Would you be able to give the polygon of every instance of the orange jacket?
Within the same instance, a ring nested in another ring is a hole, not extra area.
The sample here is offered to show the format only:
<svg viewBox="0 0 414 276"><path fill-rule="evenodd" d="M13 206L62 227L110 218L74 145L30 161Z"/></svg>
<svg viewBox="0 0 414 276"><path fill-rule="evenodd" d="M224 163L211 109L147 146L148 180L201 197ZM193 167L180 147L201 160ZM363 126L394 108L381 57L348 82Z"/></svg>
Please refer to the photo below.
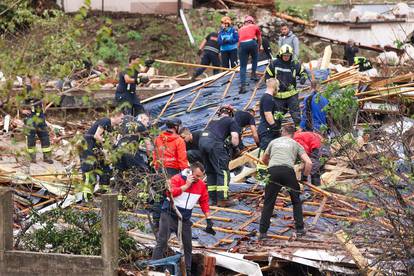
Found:
<svg viewBox="0 0 414 276"><path fill-rule="evenodd" d="M159 169L161 165L165 168L172 168L182 170L188 168L188 164L185 141L178 135L168 131L164 131L156 138L155 143L155 148L153 154L153 160L155 169Z"/></svg>

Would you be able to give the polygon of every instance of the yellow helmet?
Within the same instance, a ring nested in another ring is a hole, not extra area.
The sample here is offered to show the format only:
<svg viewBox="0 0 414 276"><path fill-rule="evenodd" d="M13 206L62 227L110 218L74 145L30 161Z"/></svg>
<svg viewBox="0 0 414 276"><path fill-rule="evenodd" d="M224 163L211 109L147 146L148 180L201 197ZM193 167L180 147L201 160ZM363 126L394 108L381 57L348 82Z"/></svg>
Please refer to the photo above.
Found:
<svg viewBox="0 0 414 276"><path fill-rule="evenodd" d="M286 44L284 44L284 46L283 44L279 50L279 54L278 52L279 56L281 56L287 54L292 55L293 53L293 49L290 45Z"/></svg>

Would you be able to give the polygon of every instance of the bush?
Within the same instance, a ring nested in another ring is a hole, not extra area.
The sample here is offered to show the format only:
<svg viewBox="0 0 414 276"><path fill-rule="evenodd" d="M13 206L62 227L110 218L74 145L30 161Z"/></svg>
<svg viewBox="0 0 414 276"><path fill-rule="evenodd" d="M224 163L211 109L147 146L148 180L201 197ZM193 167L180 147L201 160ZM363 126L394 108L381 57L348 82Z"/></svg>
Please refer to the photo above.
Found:
<svg viewBox="0 0 414 276"><path fill-rule="evenodd" d="M134 41L139 42L142 38L141 34L139 32L135 31L128 31L127 34L127 38L130 40L136 40Z"/></svg>

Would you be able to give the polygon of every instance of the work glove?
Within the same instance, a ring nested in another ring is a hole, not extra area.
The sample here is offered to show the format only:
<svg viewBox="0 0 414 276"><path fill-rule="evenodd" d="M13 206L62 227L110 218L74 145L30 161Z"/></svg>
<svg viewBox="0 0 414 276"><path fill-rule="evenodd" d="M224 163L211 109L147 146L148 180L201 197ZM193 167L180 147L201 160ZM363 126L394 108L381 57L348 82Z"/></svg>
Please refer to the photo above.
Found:
<svg viewBox="0 0 414 276"><path fill-rule="evenodd" d="M154 59L146 59L144 63L146 67L151 67L152 65L155 61Z"/></svg>
<svg viewBox="0 0 414 276"><path fill-rule="evenodd" d="M197 52L197 55L201 56L203 51L204 50L199 49Z"/></svg>
<svg viewBox="0 0 414 276"><path fill-rule="evenodd" d="M215 235L216 233L216 232L213 228L213 223L211 219L207 219L207 221L206 219L207 225L205 229L205 232L210 233L208 234Z"/></svg>
<svg viewBox="0 0 414 276"><path fill-rule="evenodd" d="M302 76L300 79L300 84L303 85L304 85L307 79L305 76Z"/></svg>
<svg viewBox="0 0 414 276"><path fill-rule="evenodd" d="M225 38L222 40L224 45L225 44L226 44L230 41L226 38Z"/></svg>

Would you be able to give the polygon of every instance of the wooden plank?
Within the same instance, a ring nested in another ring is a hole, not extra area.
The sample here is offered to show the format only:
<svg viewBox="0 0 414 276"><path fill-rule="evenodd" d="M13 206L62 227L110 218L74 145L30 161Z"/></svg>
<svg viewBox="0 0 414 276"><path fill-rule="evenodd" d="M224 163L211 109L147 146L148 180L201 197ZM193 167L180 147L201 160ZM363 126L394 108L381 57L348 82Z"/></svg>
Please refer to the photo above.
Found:
<svg viewBox="0 0 414 276"><path fill-rule="evenodd" d="M250 157L247 156L247 153L246 153L241 156L231 161L230 160L229 166L229 170L232 170L249 162L250 158ZM256 157L258 154L260 150L259 148L256 149L248 153L250 155Z"/></svg>
<svg viewBox="0 0 414 276"><path fill-rule="evenodd" d="M243 182L245 178L250 176L256 173L256 168L245 168L242 172L231 179L231 182L235 183L239 183Z"/></svg>
<svg viewBox="0 0 414 276"><path fill-rule="evenodd" d="M327 202L328 198L328 197L325 196L322 201L320 205L320 206L316 212L316 214L312 222L313 226L314 224L315 226L318 221Z"/></svg>
<svg viewBox="0 0 414 276"><path fill-rule="evenodd" d="M351 239L348 238L345 233L342 230L337 232L336 231L335 235L340 242L345 248L347 252L348 252L356 263L358 267L362 270L363 274L368 276L375 275L383 275L378 272L378 273L371 268L368 261L354 244Z"/></svg>
<svg viewBox="0 0 414 276"><path fill-rule="evenodd" d="M325 47L323 56L321 64L320 69L328 69L329 67L332 54L332 49L330 45L329 45Z"/></svg>

